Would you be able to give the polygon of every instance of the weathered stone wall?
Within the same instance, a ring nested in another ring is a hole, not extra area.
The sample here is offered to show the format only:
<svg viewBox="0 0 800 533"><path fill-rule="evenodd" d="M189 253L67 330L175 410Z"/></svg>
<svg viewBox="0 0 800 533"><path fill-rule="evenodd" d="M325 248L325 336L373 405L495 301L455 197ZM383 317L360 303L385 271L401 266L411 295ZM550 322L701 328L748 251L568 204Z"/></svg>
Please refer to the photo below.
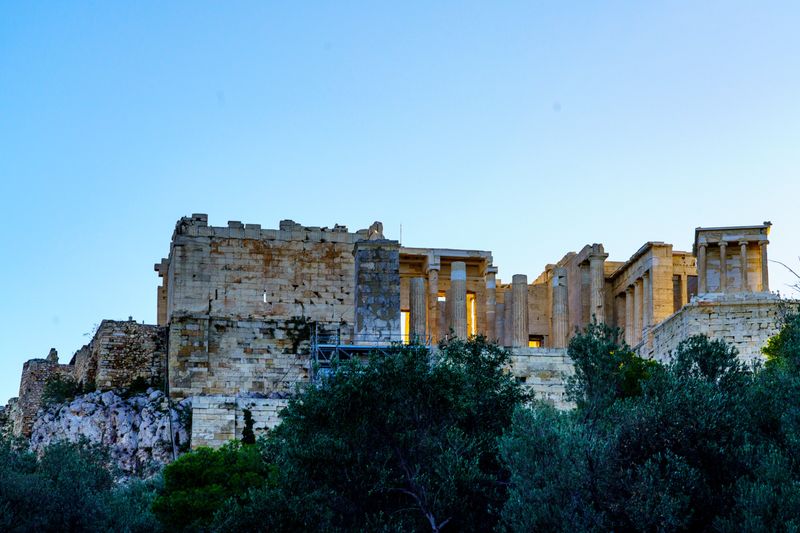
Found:
<svg viewBox="0 0 800 533"><path fill-rule="evenodd" d="M230 221L227 227L208 227L206 215L195 215L180 219L173 235L169 257L155 266L161 276L166 275L166 310L158 312L169 321L173 315L204 314L215 316L254 318L290 318L294 316L304 316L320 321L353 323L354 267L353 247L356 242L368 238L369 229L350 234L343 225L332 228L305 227L288 220L281 221L279 230L263 230L260 225Z"/></svg>
<svg viewBox="0 0 800 533"><path fill-rule="evenodd" d="M288 319L240 319L199 315L178 316L173 314L169 332L169 380L171 396L180 398L197 395L233 395L246 392L267 393L278 391L293 392L296 386L308 381L310 366L310 335L312 325L302 317Z"/></svg>
<svg viewBox="0 0 800 533"><path fill-rule="evenodd" d="M13 434L18 435L29 436L38 411L42 405L42 397L45 385L50 380L58 377L73 379L73 366L58 364L57 360L39 359L32 359L24 363L21 378L19 394L18 407L14 414L13 425Z"/></svg>
<svg viewBox="0 0 800 533"><path fill-rule="evenodd" d="M566 399L566 380L575 372L572 362L567 355L566 349L550 348L523 348L512 350L510 372L527 388L535 394L536 399L551 403L559 409L568 409L575 406Z"/></svg>
<svg viewBox="0 0 800 533"><path fill-rule="evenodd" d="M671 352L676 349L679 343L693 335L702 334L714 339L720 339L736 347L742 360L747 361L762 359L761 349L770 337L778 333L778 319L781 307L781 300L769 293L739 293L723 295L709 293L695 298L678 312L652 329L650 349L645 342L639 349L643 355L663 361L669 360Z"/></svg>
<svg viewBox="0 0 800 533"><path fill-rule="evenodd" d="M400 305L399 242L381 239L382 240L362 241L356 244L354 252L355 260L355 318L354 341L358 343L400 342Z"/></svg>
<svg viewBox="0 0 800 533"><path fill-rule="evenodd" d="M140 324L133 321L117 321L103 320L92 344L93 357L97 362L95 383L98 390L105 390L128 387L136 380L142 380L149 385L163 388L166 359L166 328L153 325ZM76 377L80 377L76 372Z"/></svg>
<svg viewBox="0 0 800 533"><path fill-rule="evenodd" d="M233 439L241 439L244 426L244 409L249 409L253 417L254 423L254 431L256 435L262 434L280 423L279 412L289 404L287 399L257 398L237 396L212 395L214 396L194 396L192 406L192 420L191 445L193 449L202 446L218 447Z"/></svg>

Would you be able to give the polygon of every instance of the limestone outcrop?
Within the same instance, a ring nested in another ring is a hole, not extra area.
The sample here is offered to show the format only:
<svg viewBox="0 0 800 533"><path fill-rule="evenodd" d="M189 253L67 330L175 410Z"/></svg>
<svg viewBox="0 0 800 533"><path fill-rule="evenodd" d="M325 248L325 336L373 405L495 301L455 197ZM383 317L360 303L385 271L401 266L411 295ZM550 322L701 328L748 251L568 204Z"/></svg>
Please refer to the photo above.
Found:
<svg viewBox="0 0 800 533"><path fill-rule="evenodd" d="M173 459L173 434L175 453L187 449L189 443L191 400L186 399L173 403L171 410L163 391L148 389L147 392L126 397L115 391L94 392L79 396L66 403L49 405L40 411L33 425L30 443L33 450L39 452L48 445L59 440L77 441L83 437L91 442L108 446L113 464L118 466L123 476L147 476Z"/></svg>

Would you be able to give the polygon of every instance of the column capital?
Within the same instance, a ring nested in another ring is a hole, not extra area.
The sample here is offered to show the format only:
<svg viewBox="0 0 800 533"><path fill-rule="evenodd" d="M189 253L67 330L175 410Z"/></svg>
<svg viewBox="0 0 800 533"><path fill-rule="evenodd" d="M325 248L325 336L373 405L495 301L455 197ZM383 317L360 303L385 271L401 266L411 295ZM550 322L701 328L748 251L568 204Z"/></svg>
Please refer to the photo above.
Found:
<svg viewBox="0 0 800 533"><path fill-rule="evenodd" d="M728 245L729 244L725 241L719 241L718 246L721 247L727 247Z"/></svg>
<svg viewBox="0 0 800 533"><path fill-rule="evenodd" d="M747 246L749 243L749 241L745 240L741 240L738 242L739 246Z"/></svg>
<svg viewBox="0 0 800 533"><path fill-rule="evenodd" d="M769 244L769 240L760 240L759 242L758 240L759 246L763 247Z"/></svg>
<svg viewBox="0 0 800 533"><path fill-rule="evenodd" d="M603 261L609 257L609 254L605 253L593 252L587 256L589 261L594 261L603 260Z"/></svg>
<svg viewBox="0 0 800 533"><path fill-rule="evenodd" d="M485 271L485 275L496 275L498 272L498 267L492 265L488 265L490 266L487 266Z"/></svg>

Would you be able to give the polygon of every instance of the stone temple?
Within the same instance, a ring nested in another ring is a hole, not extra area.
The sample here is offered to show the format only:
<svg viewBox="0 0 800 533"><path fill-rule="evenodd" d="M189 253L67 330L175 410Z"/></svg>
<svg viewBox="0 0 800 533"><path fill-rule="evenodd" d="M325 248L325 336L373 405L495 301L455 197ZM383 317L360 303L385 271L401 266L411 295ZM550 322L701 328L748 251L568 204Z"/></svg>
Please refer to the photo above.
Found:
<svg viewBox="0 0 800 533"><path fill-rule="evenodd" d="M178 220L165 258L154 266L161 282L157 290L157 325L146 325L128 321L103 321L91 342L76 352L68 364L59 364L55 350L45 359L33 359L24 364L13 432L28 435L40 404L44 382L54 375L66 375L102 390L126 386L138 379L166 390L171 401L192 398L191 446L218 445L241 434L244 408L252 412L258 429L273 427L288 396L326 371L332 356L348 357L395 344L412 342L434 346L447 338L484 335L513 351L511 372L542 399L566 407L564 382L572 367L565 349L571 336L595 319L624 329L625 340L643 356L664 359L684 338L700 332L733 344L745 360L760 358L760 348L775 331L780 299L769 291L767 252L770 222L751 226L696 228L692 251L678 251L665 242L647 242L624 261L611 261L602 244L590 244L547 265L535 280L519 274L501 282L490 251L406 247L384 237L381 222L351 233L345 226L307 227L286 219L275 230L231 220L226 227L211 227L204 213Z"/></svg>

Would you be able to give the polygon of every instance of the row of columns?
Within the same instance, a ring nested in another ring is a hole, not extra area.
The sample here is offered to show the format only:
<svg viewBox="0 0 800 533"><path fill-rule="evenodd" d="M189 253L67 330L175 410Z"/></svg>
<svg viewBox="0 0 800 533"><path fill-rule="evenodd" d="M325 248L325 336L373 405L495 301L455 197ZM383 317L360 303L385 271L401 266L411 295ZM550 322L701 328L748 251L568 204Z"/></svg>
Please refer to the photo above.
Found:
<svg viewBox="0 0 800 533"><path fill-rule="evenodd" d="M649 270L625 289L625 340L629 345L634 346L644 339L644 334L652 324L652 313L653 309L652 290L652 282Z"/></svg>
<svg viewBox="0 0 800 533"><path fill-rule="evenodd" d="M506 292L504 304L497 304L496 267L488 267L486 273L486 325L485 332L489 339L498 338L506 346L523 347L528 345L528 292L527 275L513 275L511 290ZM443 337L448 331L442 331L441 308L438 300L439 290L439 264L428 268L428 286L426 295L425 278L419 277L410 279L409 313L410 329L409 333L412 339L425 339L427 334L434 341ZM447 317L445 327L451 327L455 336L459 338L467 338L467 310L466 263L457 261L450 264L450 287L447 294L445 313Z"/></svg>
<svg viewBox="0 0 800 533"><path fill-rule="evenodd" d="M699 243L697 251L698 293L708 293L708 247L709 243ZM721 241L715 244L719 247L720 263L719 273L720 281L719 292L729 292L731 288L728 282L728 246L733 243ZM748 246L750 241L738 241L741 276L740 291L745 292L753 292L754 288L750 286L748 278ZM767 248L768 240L757 241L760 247L762 285L761 290L765 292L769 291Z"/></svg>

